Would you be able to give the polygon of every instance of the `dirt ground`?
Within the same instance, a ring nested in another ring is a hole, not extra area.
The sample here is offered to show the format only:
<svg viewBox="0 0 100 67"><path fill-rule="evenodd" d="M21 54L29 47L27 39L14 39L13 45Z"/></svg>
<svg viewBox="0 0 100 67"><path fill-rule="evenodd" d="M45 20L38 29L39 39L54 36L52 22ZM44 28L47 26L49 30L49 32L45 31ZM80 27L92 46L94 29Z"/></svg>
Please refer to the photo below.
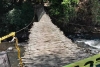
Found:
<svg viewBox="0 0 100 67"><path fill-rule="evenodd" d="M23 61L27 67L61 67L70 63L72 63L82 59L88 57L92 55L94 55L89 52L90 51L83 49L85 48L78 47L76 44L72 43L72 41L65 36L61 30L60 32L60 29L52 23L50 17L46 14L44 14L39 22L34 22L34 23L30 31L29 41L28 42L27 46L25 46L25 52L23 58L22 56L23 60Z"/></svg>

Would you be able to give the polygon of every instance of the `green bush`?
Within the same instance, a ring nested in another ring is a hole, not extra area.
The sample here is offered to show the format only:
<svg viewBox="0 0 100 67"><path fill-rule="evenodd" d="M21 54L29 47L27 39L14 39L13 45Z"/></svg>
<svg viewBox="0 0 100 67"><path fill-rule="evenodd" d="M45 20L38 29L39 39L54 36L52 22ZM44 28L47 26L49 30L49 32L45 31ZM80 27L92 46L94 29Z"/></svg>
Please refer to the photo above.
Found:
<svg viewBox="0 0 100 67"><path fill-rule="evenodd" d="M56 19L52 19L54 20L53 24L54 23L64 30L68 31L68 32L72 31L73 32L78 32L76 31L81 32L89 32L94 30L93 28L96 26L100 26L100 1L98 0L50 0L51 2L51 4L49 12L51 17L58 18L55 20ZM91 28L88 26L92 26Z"/></svg>
<svg viewBox="0 0 100 67"><path fill-rule="evenodd" d="M78 4L79 0L61 0L57 1L59 0L53 0L55 1L51 0L52 4L51 4L49 12L50 12L50 15L55 17L59 18L58 21L61 21L63 19L64 22L67 23L73 20L76 16L75 8Z"/></svg>
<svg viewBox="0 0 100 67"><path fill-rule="evenodd" d="M5 0L0 0L0 36L2 36L6 31L7 33L6 28L7 30L7 26L5 22L2 22L6 19L4 19L5 17L4 16L7 12L13 8L11 5L11 3L10 3Z"/></svg>
<svg viewBox="0 0 100 67"><path fill-rule="evenodd" d="M63 9L65 20L67 23L74 19L76 17L76 13L75 8L78 4L79 2L79 0L63 0L62 5L63 5Z"/></svg>
<svg viewBox="0 0 100 67"><path fill-rule="evenodd" d="M32 18L33 20L34 12L33 7L31 3L29 2L24 2L22 5L18 6L16 6L11 10L7 13L6 13L4 18L3 19L3 23L2 21L3 26L2 24L3 30L1 27L0 32L3 33L3 35L13 31L15 31L19 30L24 27L31 22Z"/></svg>
<svg viewBox="0 0 100 67"><path fill-rule="evenodd" d="M93 16L92 20L94 25L99 25L100 27L100 1L98 0L91 0L92 2L92 6L93 4L92 9L92 15L93 13L92 17Z"/></svg>

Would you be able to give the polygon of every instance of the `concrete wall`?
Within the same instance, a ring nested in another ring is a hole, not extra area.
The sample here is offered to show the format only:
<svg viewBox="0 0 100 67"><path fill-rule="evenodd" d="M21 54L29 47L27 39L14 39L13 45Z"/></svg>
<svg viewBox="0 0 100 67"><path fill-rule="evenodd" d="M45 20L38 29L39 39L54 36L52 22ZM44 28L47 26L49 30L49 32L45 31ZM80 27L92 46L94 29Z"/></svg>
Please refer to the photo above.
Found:
<svg viewBox="0 0 100 67"><path fill-rule="evenodd" d="M40 20L44 13L45 13L43 4L38 4L34 6L34 7L35 17L36 15L38 22Z"/></svg>

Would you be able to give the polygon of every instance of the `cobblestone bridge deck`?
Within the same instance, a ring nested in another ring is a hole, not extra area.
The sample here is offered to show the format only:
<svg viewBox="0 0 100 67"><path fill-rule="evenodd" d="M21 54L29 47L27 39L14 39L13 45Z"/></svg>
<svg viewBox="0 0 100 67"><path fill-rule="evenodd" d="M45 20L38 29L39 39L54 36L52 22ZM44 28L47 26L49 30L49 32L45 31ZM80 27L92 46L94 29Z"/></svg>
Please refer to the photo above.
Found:
<svg viewBox="0 0 100 67"><path fill-rule="evenodd" d="M67 64L77 61L86 57L90 56L90 54L88 53L83 49L77 46L76 44L72 43L70 39L69 39L65 36L64 35L62 31L60 31L60 29L52 23L50 18L45 12L44 14L40 20L39 22L34 22L32 28L31 27L30 32L28 44L29 45L25 46L25 52L23 58L22 56L23 60L24 64L25 62L25 66L30 67L61 67Z"/></svg>

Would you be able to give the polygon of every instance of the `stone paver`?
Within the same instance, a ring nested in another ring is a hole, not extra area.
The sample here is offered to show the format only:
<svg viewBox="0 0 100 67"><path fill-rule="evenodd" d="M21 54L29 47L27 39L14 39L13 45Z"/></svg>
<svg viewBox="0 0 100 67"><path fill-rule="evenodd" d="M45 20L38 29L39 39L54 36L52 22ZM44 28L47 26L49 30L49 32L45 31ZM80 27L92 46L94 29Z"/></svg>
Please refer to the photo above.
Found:
<svg viewBox="0 0 100 67"><path fill-rule="evenodd" d="M59 28L52 23L50 17L46 14L44 14L39 22L34 22L33 26L30 31L31 32L29 38L29 42L27 43L29 43L25 48L25 52L23 58L23 62L24 62L26 66L31 67L61 67L67 64L77 61L86 57L90 56L91 54L88 53L83 49L79 47L75 44L71 42L71 40L64 36L63 32L59 30Z"/></svg>

